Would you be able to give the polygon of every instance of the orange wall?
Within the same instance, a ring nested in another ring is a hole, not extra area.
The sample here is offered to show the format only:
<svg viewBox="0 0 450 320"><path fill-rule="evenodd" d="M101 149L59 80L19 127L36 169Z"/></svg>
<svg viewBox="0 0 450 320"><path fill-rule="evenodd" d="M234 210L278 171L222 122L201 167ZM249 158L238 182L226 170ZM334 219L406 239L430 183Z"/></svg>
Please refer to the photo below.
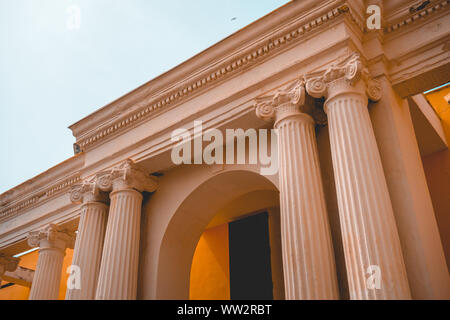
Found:
<svg viewBox="0 0 450 320"><path fill-rule="evenodd" d="M229 275L229 253L228 230L228 223L205 230L198 243L195 251L191 268L190 281L190 299L195 300L207 299L216 300L226 300L230 299Z"/></svg>
<svg viewBox="0 0 450 320"><path fill-rule="evenodd" d="M27 300L29 294L30 288L16 284L6 288L0 289L0 300ZM63 268L61 278L59 297L60 300L65 300L66 284L68 276L66 272L67 267L71 264L72 260L73 250L71 249L66 249L66 253L63 264ZM35 270L37 265L38 257L38 251L34 251L20 257L19 265L23 267ZM2 281L2 285L3 285L9 282Z"/></svg>
<svg viewBox="0 0 450 320"><path fill-rule="evenodd" d="M444 250L447 262L447 266L450 266L450 152L448 148L446 150L434 153L422 159L428 185L430 192ZM441 119L447 142L450 145L450 105L445 101L444 97L450 93L450 86L425 95L427 99L434 108Z"/></svg>

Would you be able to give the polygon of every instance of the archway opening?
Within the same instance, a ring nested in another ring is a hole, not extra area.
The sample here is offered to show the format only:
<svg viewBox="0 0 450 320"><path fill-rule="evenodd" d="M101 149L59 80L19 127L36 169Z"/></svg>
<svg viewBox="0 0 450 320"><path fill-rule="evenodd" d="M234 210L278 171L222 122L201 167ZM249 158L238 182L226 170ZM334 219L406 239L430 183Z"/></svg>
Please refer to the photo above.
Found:
<svg viewBox="0 0 450 320"><path fill-rule="evenodd" d="M226 299L233 298L230 294L230 275L233 276L233 269L230 274L230 258L229 243L230 235L229 225L246 217L265 212L268 232L269 266L273 299L284 299L284 291L281 256L281 243L279 217L279 195L277 187L267 178L252 171L239 170L222 172L205 181L195 188L181 203L172 217L165 232L161 246L158 265L157 287L156 298L163 299ZM203 289L199 290L202 285Z"/></svg>
<svg viewBox="0 0 450 320"><path fill-rule="evenodd" d="M282 268L279 210L279 197L278 192L271 190L258 190L246 194L232 200L217 213L205 229L197 244L191 267L189 299L200 299L284 299L284 290Z"/></svg>

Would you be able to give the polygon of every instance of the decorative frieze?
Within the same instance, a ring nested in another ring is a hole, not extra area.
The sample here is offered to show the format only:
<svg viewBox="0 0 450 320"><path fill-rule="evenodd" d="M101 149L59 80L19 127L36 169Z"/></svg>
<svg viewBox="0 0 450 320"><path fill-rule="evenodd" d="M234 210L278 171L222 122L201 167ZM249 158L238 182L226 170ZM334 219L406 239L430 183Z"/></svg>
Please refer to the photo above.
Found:
<svg viewBox="0 0 450 320"><path fill-rule="evenodd" d="M419 20L438 12L445 8L449 8L450 0L444 0L427 6L421 10L417 11L402 18L396 22L391 24L384 29L384 33L388 34L398 30L406 26L414 23Z"/></svg>
<svg viewBox="0 0 450 320"><path fill-rule="evenodd" d="M29 196L24 200L8 205L4 205L4 209L0 211L0 221L5 220L11 218L24 210L32 207L42 202L60 194L65 191L71 186L81 180L80 176L78 175L73 176L55 184L53 184L46 188L42 191L35 195Z"/></svg>

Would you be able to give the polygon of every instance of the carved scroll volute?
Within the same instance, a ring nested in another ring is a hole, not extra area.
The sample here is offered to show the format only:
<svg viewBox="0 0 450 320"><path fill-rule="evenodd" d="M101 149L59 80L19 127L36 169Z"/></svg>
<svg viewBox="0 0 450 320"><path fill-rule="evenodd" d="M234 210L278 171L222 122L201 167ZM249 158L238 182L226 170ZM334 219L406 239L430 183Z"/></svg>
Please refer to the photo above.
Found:
<svg viewBox="0 0 450 320"><path fill-rule="evenodd" d="M314 97L315 98L320 98L326 96L327 92L327 85L324 80L324 79L321 75L317 77L317 73L314 73L309 75L305 75L305 84L306 90L310 96Z"/></svg>
<svg viewBox="0 0 450 320"><path fill-rule="evenodd" d="M88 181L81 184L78 184L71 187L70 198L73 203L81 203L91 201L100 201L100 192L96 185L96 183L92 181Z"/></svg>
<svg viewBox="0 0 450 320"><path fill-rule="evenodd" d="M315 98L328 97L329 87L338 81L337 83L342 83L343 80L351 87L356 85L360 80L364 82L365 88L365 92L371 101L378 101L381 97L381 87L378 81L370 77L368 69L363 66L359 53L354 53L341 62L330 66L328 69L308 74L304 76L306 90L308 94Z"/></svg>
<svg viewBox="0 0 450 320"><path fill-rule="evenodd" d="M305 97L304 82L300 80L297 80L285 88L278 90L275 94L272 99L272 105L276 107L286 104L290 104L297 107L305 104Z"/></svg>
<svg viewBox="0 0 450 320"><path fill-rule="evenodd" d="M365 81L366 85L366 93L369 99L373 102L378 102L381 98L381 93L382 95L381 89L381 85L379 81L371 77L367 69L363 69L363 80Z"/></svg>
<svg viewBox="0 0 450 320"><path fill-rule="evenodd" d="M282 112L287 110L287 108L291 109L290 111L296 110L299 112L304 112L305 100L306 93L303 80L297 80L284 88L277 90L275 94L256 98L256 115L263 120L268 121L277 120Z"/></svg>
<svg viewBox="0 0 450 320"><path fill-rule="evenodd" d="M261 99L257 99L255 112L256 112L257 117L261 119L266 121L270 121L275 119L275 109L272 104L272 99L270 98L259 98Z"/></svg>
<svg viewBox="0 0 450 320"><path fill-rule="evenodd" d="M43 240L50 242L59 242L64 244L64 247L70 248L74 248L75 238L75 234L72 232L70 232L55 224L49 224L48 226L40 230L30 232L27 240L28 244L32 247L40 247Z"/></svg>
<svg viewBox="0 0 450 320"><path fill-rule="evenodd" d="M98 188L103 191L107 192L112 190L113 182L113 178L111 172L112 171L104 171L96 175L96 183Z"/></svg>
<svg viewBox="0 0 450 320"><path fill-rule="evenodd" d="M96 183L99 189L103 191L111 191L115 189L123 189L132 188L141 191L147 191L152 192L156 190L157 184L156 178L150 176L141 168L135 164L129 159L127 159L118 166L100 173L96 177Z"/></svg>
<svg viewBox="0 0 450 320"><path fill-rule="evenodd" d="M306 101L306 93L305 89L304 82L303 80L299 80L295 83L294 87L290 90L288 95L290 102L296 106L304 106Z"/></svg>

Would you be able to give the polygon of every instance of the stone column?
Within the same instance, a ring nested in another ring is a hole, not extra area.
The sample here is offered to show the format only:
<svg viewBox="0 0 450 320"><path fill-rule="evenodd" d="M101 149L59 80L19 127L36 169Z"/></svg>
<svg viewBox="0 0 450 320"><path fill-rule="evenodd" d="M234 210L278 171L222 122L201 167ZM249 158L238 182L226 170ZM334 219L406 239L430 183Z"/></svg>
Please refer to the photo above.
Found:
<svg viewBox="0 0 450 320"><path fill-rule="evenodd" d="M283 90L279 90L274 96L260 98L256 108L257 116L266 120L275 120L274 126L278 131L280 195L282 249L286 299L339 299L338 291L334 255L321 177L315 133L315 121L308 113L313 111L314 105L305 102L305 89L302 81L297 81Z"/></svg>
<svg viewBox="0 0 450 320"><path fill-rule="evenodd" d="M131 160L127 160L118 167L99 174L97 178L98 186L103 190L108 191L112 190L110 197L111 201L99 276L96 294L96 300L129 300L136 299L137 287L140 229L142 191L155 191L156 183L154 179L134 164Z"/></svg>
<svg viewBox="0 0 450 320"><path fill-rule="evenodd" d="M100 267L103 245L107 222L108 210L105 194L99 190L94 182L86 182L80 185L73 186L71 192L71 201L77 203L82 202L80 218L72 263L72 266L79 268L80 276L80 287L74 285L73 288L67 288L66 296L66 300L91 300L95 299L95 295Z"/></svg>
<svg viewBox="0 0 450 320"><path fill-rule="evenodd" d="M316 72L305 76L307 92L315 98L326 96L324 108L328 118L331 148L344 250L351 299L410 299L410 292L395 220L381 161L368 110L368 98L374 101L380 100L380 88L377 82L369 77L368 71L363 66L358 54L353 54L339 64L333 65L327 70Z"/></svg>
<svg viewBox="0 0 450 320"><path fill-rule="evenodd" d="M75 235L54 224L50 225L39 231L30 232L28 239L28 244L33 247L39 247L39 255L35 273L29 295L29 300L57 300L59 292L63 261L66 248L72 248L75 240Z"/></svg>
<svg viewBox="0 0 450 320"><path fill-rule="evenodd" d="M17 267L20 260L19 258L15 258L10 256L3 253L0 253L0 285L2 281L2 278L5 272L11 272L15 271Z"/></svg>

